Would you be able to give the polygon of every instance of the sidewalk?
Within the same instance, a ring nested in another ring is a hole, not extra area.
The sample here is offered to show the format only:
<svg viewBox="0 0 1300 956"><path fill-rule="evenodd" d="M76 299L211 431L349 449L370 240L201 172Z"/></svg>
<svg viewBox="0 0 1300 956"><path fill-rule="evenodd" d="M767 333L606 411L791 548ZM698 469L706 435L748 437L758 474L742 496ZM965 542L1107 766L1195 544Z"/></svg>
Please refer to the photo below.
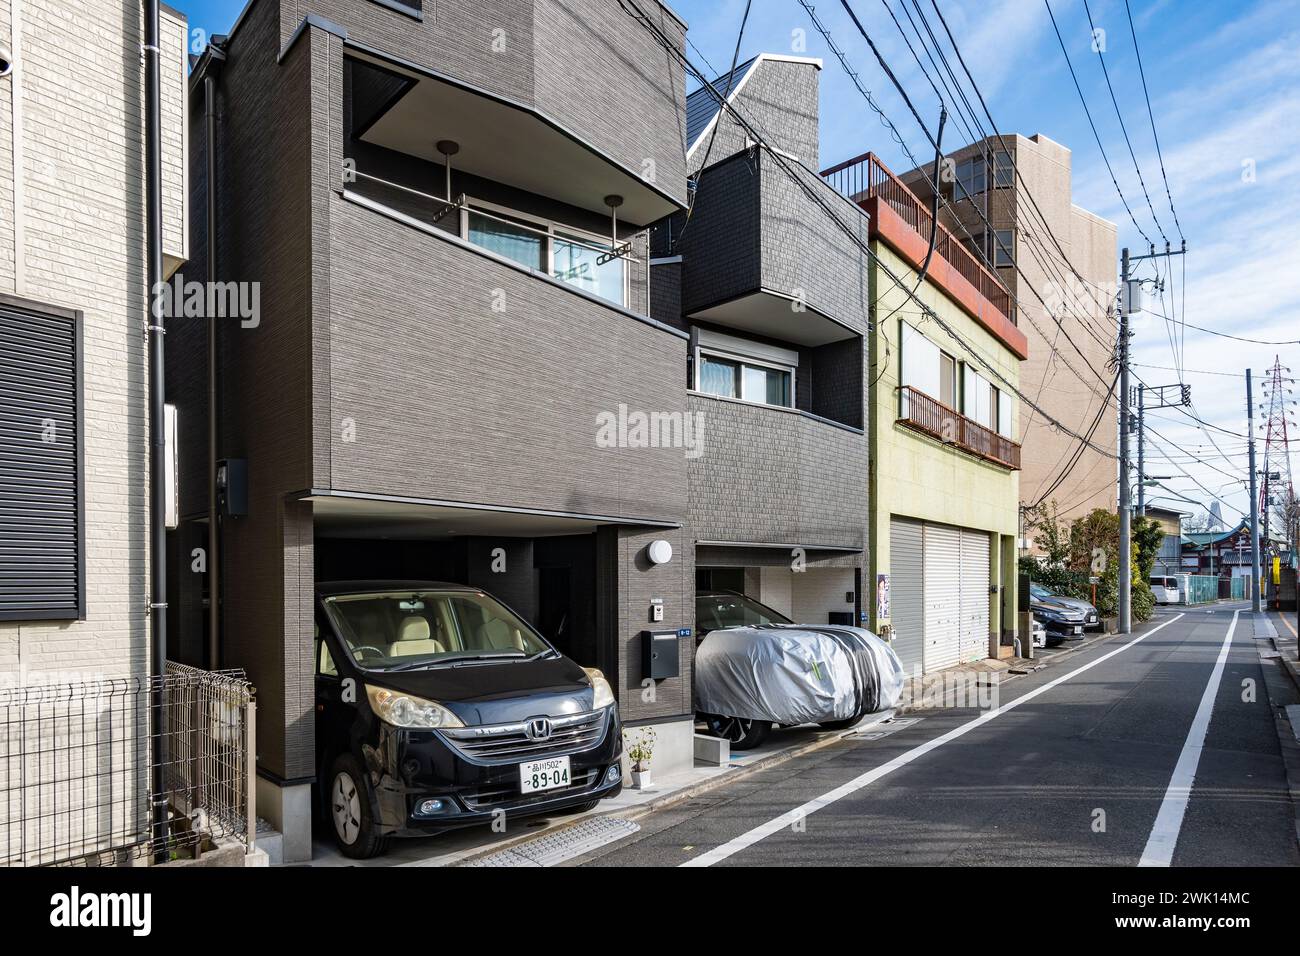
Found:
<svg viewBox="0 0 1300 956"><path fill-rule="evenodd" d="M1286 772L1287 785L1296 815L1296 837L1300 843L1300 667L1297 660L1296 627L1283 613L1271 611L1258 613L1243 612L1241 620L1253 628L1253 636L1264 678L1267 699L1273 712L1281 754Z"/></svg>

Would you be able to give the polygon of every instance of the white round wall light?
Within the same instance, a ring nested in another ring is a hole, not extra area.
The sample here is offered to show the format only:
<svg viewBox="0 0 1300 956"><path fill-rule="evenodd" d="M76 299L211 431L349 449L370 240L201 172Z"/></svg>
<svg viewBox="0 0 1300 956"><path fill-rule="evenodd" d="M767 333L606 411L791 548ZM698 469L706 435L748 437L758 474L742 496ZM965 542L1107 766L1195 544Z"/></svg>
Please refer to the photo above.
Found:
<svg viewBox="0 0 1300 956"><path fill-rule="evenodd" d="M648 547L647 552L649 559L653 564L660 565L668 563L671 560L673 552L670 542L661 538L650 543Z"/></svg>

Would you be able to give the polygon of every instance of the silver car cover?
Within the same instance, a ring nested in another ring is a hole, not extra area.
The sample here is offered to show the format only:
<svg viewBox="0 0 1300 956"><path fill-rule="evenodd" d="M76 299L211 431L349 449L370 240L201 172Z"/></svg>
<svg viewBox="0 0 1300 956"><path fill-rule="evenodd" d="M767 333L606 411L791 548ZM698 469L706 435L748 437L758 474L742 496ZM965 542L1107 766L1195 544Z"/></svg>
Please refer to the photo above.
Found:
<svg viewBox="0 0 1300 956"><path fill-rule="evenodd" d="M766 625L712 630L697 648L693 667L695 708L699 712L792 724L848 720L895 707L902 694L906 674L890 646L865 629L842 626Z"/></svg>

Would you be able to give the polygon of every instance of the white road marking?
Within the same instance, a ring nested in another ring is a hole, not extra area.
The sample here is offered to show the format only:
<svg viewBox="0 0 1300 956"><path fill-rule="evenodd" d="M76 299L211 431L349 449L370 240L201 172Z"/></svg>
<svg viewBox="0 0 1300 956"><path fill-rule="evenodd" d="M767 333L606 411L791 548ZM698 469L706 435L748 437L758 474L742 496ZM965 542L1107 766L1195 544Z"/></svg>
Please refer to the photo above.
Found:
<svg viewBox="0 0 1300 956"><path fill-rule="evenodd" d="M984 713L944 734L914 748L824 794L769 821L709 851L680 864L685 867L706 867L722 861L773 834L787 828L835 802L856 792L947 743L1083 673L1139 643L1185 615L1180 613L1129 642L1025 694L1008 704Z"/></svg>
<svg viewBox="0 0 1300 956"><path fill-rule="evenodd" d="M1141 867L1170 866L1191 792L1213 711L1215 701L1240 611L1235 610L1217 659L1201 699L1139 863Z"/></svg>

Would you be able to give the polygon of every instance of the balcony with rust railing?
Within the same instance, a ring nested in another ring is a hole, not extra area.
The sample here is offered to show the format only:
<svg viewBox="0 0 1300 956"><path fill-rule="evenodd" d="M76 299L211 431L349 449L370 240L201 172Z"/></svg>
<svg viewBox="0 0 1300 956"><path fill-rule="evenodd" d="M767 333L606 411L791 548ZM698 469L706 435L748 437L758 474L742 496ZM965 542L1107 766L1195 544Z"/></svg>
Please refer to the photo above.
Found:
<svg viewBox="0 0 1300 956"><path fill-rule="evenodd" d="M972 455L1011 470L1020 470L1021 445L991 429L972 420L928 395L909 386L901 386L900 391L900 416L896 422L901 425L955 446Z"/></svg>
<svg viewBox="0 0 1300 956"><path fill-rule="evenodd" d="M872 235L883 240L914 267L919 268L927 252L933 221L929 206L911 191L874 153L869 152L822 171L821 175L832 187L864 209L870 215ZM940 223L937 233L935 251L928 275L949 297L1022 358L1027 357L1027 344L1023 334L1015 326L1009 291L995 273L986 268L964 244Z"/></svg>

